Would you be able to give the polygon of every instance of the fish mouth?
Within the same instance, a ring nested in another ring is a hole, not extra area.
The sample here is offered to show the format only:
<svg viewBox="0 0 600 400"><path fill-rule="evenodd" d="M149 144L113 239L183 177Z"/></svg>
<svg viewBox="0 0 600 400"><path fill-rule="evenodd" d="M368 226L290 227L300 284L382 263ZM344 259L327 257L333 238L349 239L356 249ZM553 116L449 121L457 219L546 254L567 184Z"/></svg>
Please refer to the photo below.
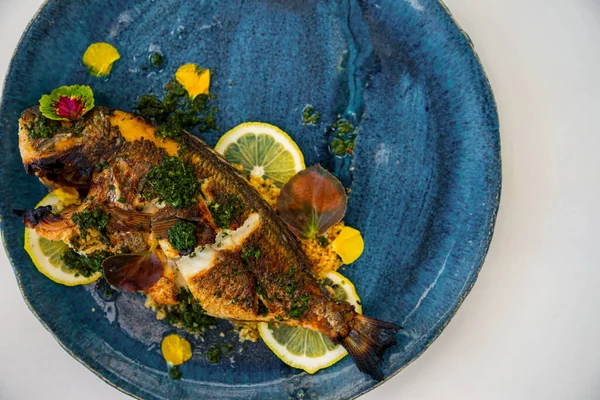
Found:
<svg viewBox="0 0 600 400"><path fill-rule="evenodd" d="M94 168L89 161L84 157L77 157L80 159L74 164L64 162L66 158L74 158L69 156L77 153L76 151L63 155L58 155L39 159L23 165L28 174L35 175L46 185L54 189L67 186L72 187L80 191L86 191L89 189Z"/></svg>

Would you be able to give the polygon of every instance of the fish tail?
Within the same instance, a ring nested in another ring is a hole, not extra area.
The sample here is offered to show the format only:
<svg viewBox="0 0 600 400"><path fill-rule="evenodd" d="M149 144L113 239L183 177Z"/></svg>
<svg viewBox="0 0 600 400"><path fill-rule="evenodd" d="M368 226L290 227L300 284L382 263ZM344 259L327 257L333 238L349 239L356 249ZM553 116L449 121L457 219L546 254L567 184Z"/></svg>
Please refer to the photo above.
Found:
<svg viewBox="0 0 600 400"><path fill-rule="evenodd" d="M402 327L392 323L382 321L358 314L351 324L351 330L349 334L340 341L342 345L352 357L360 371L368 374L373 378L379 381L383 380L384 376L380 366L384 352L391 346L396 344L396 340L394 336Z"/></svg>

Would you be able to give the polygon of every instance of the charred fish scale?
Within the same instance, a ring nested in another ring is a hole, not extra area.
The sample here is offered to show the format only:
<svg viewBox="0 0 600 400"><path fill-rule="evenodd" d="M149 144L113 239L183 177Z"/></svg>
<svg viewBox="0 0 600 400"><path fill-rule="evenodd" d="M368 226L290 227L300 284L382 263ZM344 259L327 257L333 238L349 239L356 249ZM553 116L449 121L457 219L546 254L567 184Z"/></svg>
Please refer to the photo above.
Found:
<svg viewBox="0 0 600 400"><path fill-rule="evenodd" d="M297 239L277 214L236 169L199 139L184 133L180 141L156 138L154 127L140 118L125 112L96 107L75 125L64 125L53 135L30 134L32 118L40 118L36 109L23 112L19 142L25 169L55 187L68 186L90 190L86 201L57 215L41 210L24 212L25 222L43 237L58 237L68 243L79 231L73 220L75 213L93 206L109 214L110 220L103 220L101 231L91 236L105 235L110 239L105 245L115 252L120 237L132 237L136 252L150 250L164 272L144 291L163 304L177 303L176 277L180 275L190 291L210 316L236 320L274 322L311 329L322 333L346 348L360 369L377 379L383 379L380 365L384 351L395 343L394 336L400 326L358 314L349 304L335 300L320 285L309 271L310 261L303 252ZM168 232L179 221L188 221L188 226L195 226L195 251L186 256L173 249ZM119 259L141 259L142 255L110 257L105 264L114 268Z"/></svg>
<svg viewBox="0 0 600 400"><path fill-rule="evenodd" d="M189 281L194 288L202 287L201 291L195 291L199 294L198 299L204 308L209 307L213 312L213 316L226 319L249 320L255 320L258 307L255 284L252 274L244 269L238 253L227 251L220 255L212 268L205 274L198 274Z"/></svg>

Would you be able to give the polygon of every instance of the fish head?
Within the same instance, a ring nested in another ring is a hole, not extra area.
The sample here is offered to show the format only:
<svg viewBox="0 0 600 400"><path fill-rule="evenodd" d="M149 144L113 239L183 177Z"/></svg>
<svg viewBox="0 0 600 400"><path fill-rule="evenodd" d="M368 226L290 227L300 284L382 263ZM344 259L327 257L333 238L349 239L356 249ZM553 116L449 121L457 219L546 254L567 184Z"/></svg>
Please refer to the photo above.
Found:
<svg viewBox="0 0 600 400"><path fill-rule="evenodd" d="M49 119L42 115L37 105L24 110L19 121L19 147L24 167L27 173L38 176L43 183L53 189L66 186L82 189L88 188L94 168L98 165L110 150L106 143L110 141L110 125L108 121L109 110L97 106L77 121L59 121Z"/></svg>

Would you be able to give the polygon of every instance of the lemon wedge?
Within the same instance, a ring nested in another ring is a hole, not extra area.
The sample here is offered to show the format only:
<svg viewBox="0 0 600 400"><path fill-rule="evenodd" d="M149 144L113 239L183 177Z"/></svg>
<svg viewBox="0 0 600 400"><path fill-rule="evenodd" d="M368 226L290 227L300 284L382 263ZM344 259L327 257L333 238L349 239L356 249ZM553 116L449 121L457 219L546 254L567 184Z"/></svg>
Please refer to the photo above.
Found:
<svg viewBox="0 0 600 400"><path fill-rule="evenodd" d="M347 351L340 345L335 344L323 334L308 329L291 327L274 323L259 323L258 328L262 339L273 352L286 364L313 374L319 370L330 366L339 361L347 355ZM348 279L336 272L329 272L321 284L331 289L337 299L346 301L354 306L356 312L363 313L359 298L353 285Z"/></svg>
<svg viewBox="0 0 600 400"><path fill-rule="evenodd" d="M296 143L287 134L277 127L269 124L256 122L249 122L237 126L222 136L214 149L221 154L231 163L235 165L241 165L245 174L272 180L278 187L282 187L291 177L305 168L303 155Z"/></svg>
<svg viewBox="0 0 600 400"><path fill-rule="evenodd" d="M350 264L357 260L362 254L364 250L364 242L360 231L354 228L348 227L344 227L336 238L331 244L332 249L340 256L344 264Z"/></svg>
<svg viewBox="0 0 600 400"><path fill-rule="evenodd" d="M62 260L62 255L70 249L63 241L51 241L41 237L36 233L34 229L25 228L24 244L24 248L30 256L37 270L53 281L60 284L68 286L74 286L92 283L101 277L102 273L98 272L86 277L69 270L64 264ZM60 209L63 205L57 196L56 191L44 197L41 202L37 204L36 208L42 206L50 205L54 208ZM66 199L73 200L68 191L58 193Z"/></svg>

